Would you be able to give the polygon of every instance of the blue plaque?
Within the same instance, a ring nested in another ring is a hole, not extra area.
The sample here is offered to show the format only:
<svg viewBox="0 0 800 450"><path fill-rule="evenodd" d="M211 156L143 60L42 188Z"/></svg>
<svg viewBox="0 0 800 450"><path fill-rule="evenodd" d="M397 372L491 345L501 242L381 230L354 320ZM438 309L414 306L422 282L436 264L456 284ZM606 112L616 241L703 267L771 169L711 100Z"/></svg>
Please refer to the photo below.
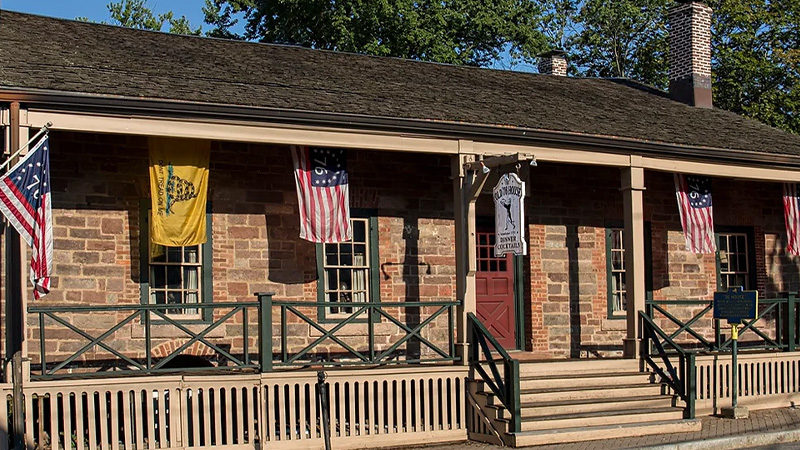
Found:
<svg viewBox="0 0 800 450"><path fill-rule="evenodd" d="M730 324L741 323L742 320L751 320L756 318L758 301L758 291L744 291L742 287L731 287L727 292L714 292L713 313L714 319L726 319Z"/></svg>

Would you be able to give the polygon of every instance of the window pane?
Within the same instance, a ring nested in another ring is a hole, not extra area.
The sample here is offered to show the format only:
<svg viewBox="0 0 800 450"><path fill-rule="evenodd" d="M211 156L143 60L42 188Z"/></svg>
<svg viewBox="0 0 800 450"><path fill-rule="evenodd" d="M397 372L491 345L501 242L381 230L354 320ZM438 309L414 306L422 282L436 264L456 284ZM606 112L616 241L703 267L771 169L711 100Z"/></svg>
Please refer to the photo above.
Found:
<svg viewBox="0 0 800 450"><path fill-rule="evenodd" d="M339 265L337 246L334 244L324 244L325 252L325 265Z"/></svg>
<svg viewBox="0 0 800 450"><path fill-rule="evenodd" d="M184 288L189 289L198 289L199 271L199 267L184 267Z"/></svg>
<svg viewBox="0 0 800 450"><path fill-rule="evenodd" d="M623 268L623 263L622 259L623 257L623 253L621 252L616 251L612 251L612 270L622 270Z"/></svg>
<svg viewBox="0 0 800 450"><path fill-rule="evenodd" d="M349 243L339 244L339 253L340 265L345 266L353 266L352 244Z"/></svg>
<svg viewBox="0 0 800 450"><path fill-rule="evenodd" d="M181 266L167 266L167 287L173 289L179 289L181 286Z"/></svg>
<svg viewBox="0 0 800 450"><path fill-rule="evenodd" d="M151 243L150 247L151 261L156 262L166 262L166 248L158 244Z"/></svg>
<svg viewBox="0 0 800 450"><path fill-rule="evenodd" d="M151 288L162 288L166 287L166 267L162 266L153 266L151 269L151 278L150 282L151 284Z"/></svg>
<svg viewBox="0 0 800 450"><path fill-rule="evenodd" d="M191 246L189 247L185 247L184 254L185 262L190 263L198 263L198 258L199 250L198 246Z"/></svg>
<svg viewBox="0 0 800 450"><path fill-rule="evenodd" d="M324 273L326 273L327 283L327 289L334 291L339 289L339 283L338 279L337 272L338 271L329 269Z"/></svg>
<svg viewBox="0 0 800 450"><path fill-rule="evenodd" d="M166 293L163 291L155 291L151 293L151 299L152 297L154 303L157 304L162 304L166 303Z"/></svg>
<svg viewBox="0 0 800 450"><path fill-rule="evenodd" d="M167 252L167 262L181 262L181 258L182 248L180 247L168 247L166 248Z"/></svg>
<svg viewBox="0 0 800 450"><path fill-rule="evenodd" d="M199 300L197 292L186 292L184 301L188 304L193 304L198 303Z"/></svg>
<svg viewBox="0 0 800 450"><path fill-rule="evenodd" d="M367 242L366 235L366 224L367 224L365 220L353 220L352 222L353 238L353 242Z"/></svg>

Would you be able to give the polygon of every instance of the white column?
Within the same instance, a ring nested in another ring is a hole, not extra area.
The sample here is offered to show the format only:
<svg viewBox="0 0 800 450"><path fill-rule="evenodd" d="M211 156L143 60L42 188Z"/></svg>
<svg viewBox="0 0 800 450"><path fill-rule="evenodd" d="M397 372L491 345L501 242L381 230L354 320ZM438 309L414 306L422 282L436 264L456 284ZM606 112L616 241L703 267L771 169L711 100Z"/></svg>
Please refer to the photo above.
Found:
<svg viewBox="0 0 800 450"><path fill-rule="evenodd" d="M645 246L643 205L644 177L644 169L638 166L622 169L621 189L623 193L624 207L624 230L623 235L625 252L624 257L626 273L626 291L627 333L624 342L624 358L639 358L639 324L638 313L645 310Z"/></svg>

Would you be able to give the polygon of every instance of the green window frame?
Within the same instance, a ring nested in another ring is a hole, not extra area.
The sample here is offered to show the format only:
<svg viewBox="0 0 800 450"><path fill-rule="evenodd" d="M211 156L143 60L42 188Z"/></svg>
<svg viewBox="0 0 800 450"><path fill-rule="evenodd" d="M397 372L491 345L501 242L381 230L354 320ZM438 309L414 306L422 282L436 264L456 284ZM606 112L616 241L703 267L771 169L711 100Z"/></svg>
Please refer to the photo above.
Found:
<svg viewBox="0 0 800 450"><path fill-rule="evenodd" d="M356 310L358 303L372 302L380 302L379 256L377 211L371 210L351 210L351 224L354 238L344 243L320 243L316 244L317 270L317 302L327 304L318 306L318 321L330 323L338 322L346 318ZM356 321L366 321L367 316L363 314L363 320L360 316Z"/></svg>
<svg viewBox="0 0 800 450"><path fill-rule="evenodd" d="M716 259L716 278L718 291L725 291L731 287L741 286L746 290L757 290L756 282L755 259L755 245L753 229L744 227L719 227L715 233L715 237L717 250L715 255Z"/></svg>
<svg viewBox="0 0 800 450"><path fill-rule="evenodd" d="M625 265L624 228L621 223L612 223L606 226L606 262L607 284L607 318L612 319L623 319L627 317L626 309L627 297ZM652 248L651 229L649 221L644 223L645 276L645 292L646 300L652 300Z"/></svg>
<svg viewBox="0 0 800 450"><path fill-rule="evenodd" d="M212 270L213 259L212 247L211 207L208 203L206 213L206 242L198 246L176 247L166 247L150 243L149 230L150 210L150 199L141 202L140 212L140 304L165 303L213 303ZM183 313L177 310L166 310L170 317L188 323L196 322L207 323L212 320L213 312L208 308L192 310L187 308ZM178 298L182 301L170 301Z"/></svg>

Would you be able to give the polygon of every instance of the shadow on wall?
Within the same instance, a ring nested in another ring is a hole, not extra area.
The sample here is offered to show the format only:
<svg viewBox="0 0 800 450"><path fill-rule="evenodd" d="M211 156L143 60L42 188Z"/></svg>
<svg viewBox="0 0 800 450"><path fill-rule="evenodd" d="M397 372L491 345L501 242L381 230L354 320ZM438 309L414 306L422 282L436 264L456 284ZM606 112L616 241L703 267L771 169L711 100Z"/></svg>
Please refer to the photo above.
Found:
<svg viewBox="0 0 800 450"><path fill-rule="evenodd" d="M776 280L774 272L770 272L765 289L767 293L775 294L786 291L797 292L800 288L800 268L796 257L789 256L786 249L783 244L783 240L781 235L775 235L770 253L767 256L767 265L771 271L777 266L778 274L781 280Z"/></svg>

